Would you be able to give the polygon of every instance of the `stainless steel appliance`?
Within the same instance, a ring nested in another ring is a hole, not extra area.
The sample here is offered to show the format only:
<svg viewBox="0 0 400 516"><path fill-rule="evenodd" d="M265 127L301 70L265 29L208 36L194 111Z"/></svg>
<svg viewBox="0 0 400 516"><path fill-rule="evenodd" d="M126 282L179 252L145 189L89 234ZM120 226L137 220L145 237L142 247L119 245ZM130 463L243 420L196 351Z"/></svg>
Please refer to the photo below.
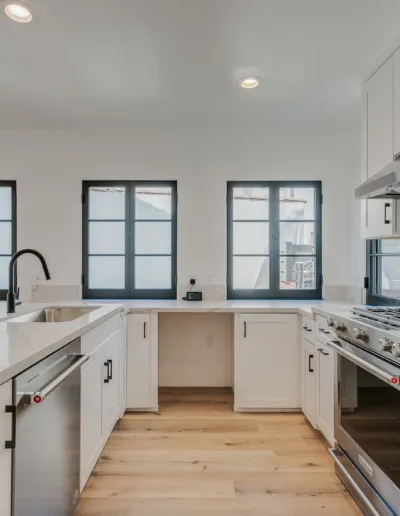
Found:
<svg viewBox="0 0 400 516"><path fill-rule="evenodd" d="M335 424L334 433L338 448L331 450L339 476L367 515L400 515L400 309L392 307L359 307L337 320L329 319L327 323L335 329L334 338L327 343L335 352L336 368ZM346 392L346 399L342 399L342 392Z"/></svg>
<svg viewBox="0 0 400 516"><path fill-rule="evenodd" d="M13 461L14 476L13 489L13 516L72 516L79 494L80 426L80 366L89 359L89 355L81 355L81 344L79 338L24 372L14 379L15 427Z"/></svg>

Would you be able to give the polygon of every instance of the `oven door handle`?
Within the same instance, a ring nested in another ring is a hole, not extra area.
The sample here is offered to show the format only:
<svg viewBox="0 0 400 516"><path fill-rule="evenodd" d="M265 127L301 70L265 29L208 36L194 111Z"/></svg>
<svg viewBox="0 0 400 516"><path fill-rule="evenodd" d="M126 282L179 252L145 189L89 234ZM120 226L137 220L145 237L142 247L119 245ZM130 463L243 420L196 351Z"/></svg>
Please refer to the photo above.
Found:
<svg viewBox="0 0 400 516"><path fill-rule="evenodd" d="M380 368L357 356L343 348L338 341L330 340L326 343L329 347L345 358L349 360L385 382L391 385L391 386L400 390L400 377L392 375Z"/></svg>

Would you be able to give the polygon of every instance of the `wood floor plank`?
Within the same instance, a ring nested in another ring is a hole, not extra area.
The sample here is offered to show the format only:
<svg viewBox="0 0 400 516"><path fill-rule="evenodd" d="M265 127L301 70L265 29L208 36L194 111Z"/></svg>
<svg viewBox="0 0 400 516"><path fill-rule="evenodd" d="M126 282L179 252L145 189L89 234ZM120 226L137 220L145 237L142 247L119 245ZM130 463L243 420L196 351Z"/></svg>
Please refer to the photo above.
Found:
<svg viewBox="0 0 400 516"><path fill-rule="evenodd" d="M326 451L326 444L301 414L235 414L232 410L232 394L226 390L191 389L186 392L178 389L163 389L160 396L160 414L128 413L118 424L108 442L82 495L74 516L210 516L360 516L361 513L335 474L332 460Z"/></svg>

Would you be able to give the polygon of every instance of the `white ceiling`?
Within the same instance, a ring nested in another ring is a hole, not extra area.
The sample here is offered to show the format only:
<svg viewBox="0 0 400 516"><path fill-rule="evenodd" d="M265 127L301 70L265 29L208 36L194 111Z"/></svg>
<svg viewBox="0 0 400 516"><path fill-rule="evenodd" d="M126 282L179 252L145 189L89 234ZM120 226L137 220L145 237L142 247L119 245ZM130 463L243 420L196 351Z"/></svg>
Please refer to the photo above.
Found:
<svg viewBox="0 0 400 516"><path fill-rule="evenodd" d="M367 66L399 33L400 2L396 0L28 0L34 14L33 22L27 25L14 23L3 14L4 0L0 0L0 122L0 128L71 128L75 127L106 128L149 125L168 126L177 124L204 125L234 124L301 123L328 121L354 116L360 105L361 77ZM243 91L235 84L239 77L252 74L261 75L264 79L259 89Z"/></svg>

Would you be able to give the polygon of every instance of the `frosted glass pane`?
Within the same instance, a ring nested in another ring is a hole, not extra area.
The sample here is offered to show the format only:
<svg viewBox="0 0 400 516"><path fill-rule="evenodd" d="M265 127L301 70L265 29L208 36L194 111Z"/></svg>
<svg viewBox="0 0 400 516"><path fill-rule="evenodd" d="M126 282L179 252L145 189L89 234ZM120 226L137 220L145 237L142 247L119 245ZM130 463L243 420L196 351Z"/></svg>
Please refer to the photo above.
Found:
<svg viewBox="0 0 400 516"><path fill-rule="evenodd" d="M104 187L91 187L89 190L89 219L93 220L96 219L125 219L125 187L119 187L108 188Z"/></svg>
<svg viewBox="0 0 400 516"><path fill-rule="evenodd" d="M315 220L315 200L316 192L315 188L280 188L280 220Z"/></svg>
<svg viewBox="0 0 400 516"><path fill-rule="evenodd" d="M172 274L171 265L171 257L135 257L135 289L171 289L171 278Z"/></svg>
<svg viewBox="0 0 400 516"><path fill-rule="evenodd" d="M89 222L89 254L125 254L125 222Z"/></svg>
<svg viewBox="0 0 400 516"><path fill-rule="evenodd" d="M316 288L315 275L315 257L280 257L280 289L299 289L303 290Z"/></svg>
<svg viewBox="0 0 400 516"><path fill-rule="evenodd" d="M233 222L233 254L269 254L269 222Z"/></svg>
<svg viewBox="0 0 400 516"><path fill-rule="evenodd" d="M233 188L233 220L269 220L269 188Z"/></svg>
<svg viewBox="0 0 400 516"><path fill-rule="evenodd" d="M0 289L5 290L9 289L8 288L8 268L11 256L9 257L0 257Z"/></svg>
<svg viewBox="0 0 400 516"><path fill-rule="evenodd" d="M0 254L7 254L11 255L12 253L12 226L10 222L0 222Z"/></svg>
<svg viewBox="0 0 400 516"><path fill-rule="evenodd" d="M315 254L315 223L288 222L280 223L280 254Z"/></svg>
<svg viewBox="0 0 400 516"><path fill-rule="evenodd" d="M89 289L125 289L125 257L89 257Z"/></svg>
<svg viewBox="0 0 400 516"><path fill-rule="evenodd" d="M233 289L269 289L269 257L233 257Z"/></svg>
<svg viewBox="0 0 400 516"><path fill-rule="evenodd" d="M12 191L11 187L0 187L0 220L10 220L12 216L11 202L12 198Z"/></svg>
<svg viewBox="0 0 400 516"><path fill-rule="evenodd" d="M172 212L172 189L169 187L136 187L135 192L135 219L151 219L170 220Z"/></svg>
<svg viewBox="0 0 400 516"><path fill-rule="evenodd" d="M171 222L135 222L135 254L171 254Z"/></svg>

